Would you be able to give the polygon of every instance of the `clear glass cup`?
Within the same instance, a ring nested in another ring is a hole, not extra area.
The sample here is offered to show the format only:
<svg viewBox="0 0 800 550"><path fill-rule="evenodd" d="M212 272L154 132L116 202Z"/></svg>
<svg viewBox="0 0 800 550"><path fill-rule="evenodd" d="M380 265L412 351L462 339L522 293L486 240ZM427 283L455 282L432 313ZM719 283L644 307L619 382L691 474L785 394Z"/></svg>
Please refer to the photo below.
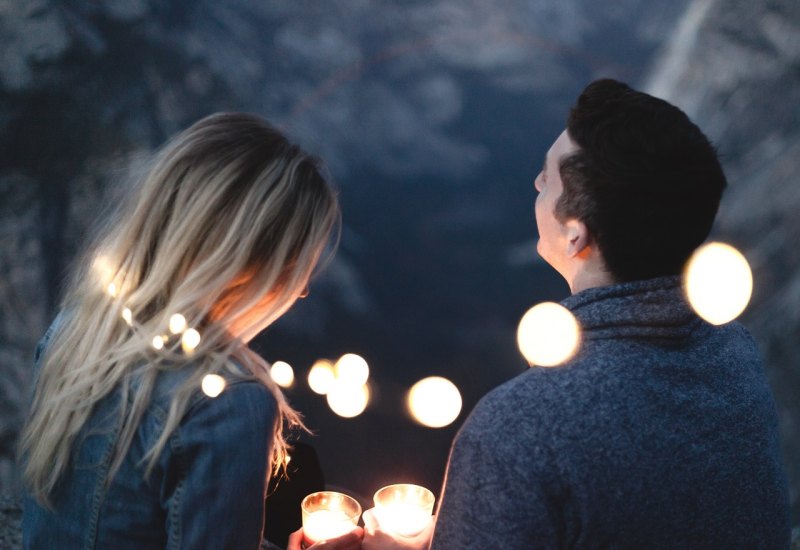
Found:
<svg viewBox="0 0 800 550"><path fill-rule="evenodd" d="M375 514L382 530L401 536L411 537L417 535L427 527L431 520L435 498L431 491L421 486L410 484L396 484L381 488L374 494Z"/></svg>
<svg viewBox="0 0 800 550"><path fill-rule="evenodd" d="M360 504L350 496L341 493L330 491L322 491L306 495L301 504L302 518L304 537L304 543L308 545L342 536L353 530L358 524L362 511Z"/></svg>

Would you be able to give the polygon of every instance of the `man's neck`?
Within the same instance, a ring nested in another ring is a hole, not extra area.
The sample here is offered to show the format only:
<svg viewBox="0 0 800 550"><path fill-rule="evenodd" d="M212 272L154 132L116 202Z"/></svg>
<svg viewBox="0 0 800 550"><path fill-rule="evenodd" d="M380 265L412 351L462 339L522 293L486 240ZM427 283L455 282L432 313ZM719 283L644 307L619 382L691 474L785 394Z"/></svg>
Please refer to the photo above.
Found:
<svg viewBox="0 0 800 550"><path fill-rule="evenodd" d="M616 282L608 271L600 268L578 270L568 281L572 295L584 290L611 285Z"/></svg>

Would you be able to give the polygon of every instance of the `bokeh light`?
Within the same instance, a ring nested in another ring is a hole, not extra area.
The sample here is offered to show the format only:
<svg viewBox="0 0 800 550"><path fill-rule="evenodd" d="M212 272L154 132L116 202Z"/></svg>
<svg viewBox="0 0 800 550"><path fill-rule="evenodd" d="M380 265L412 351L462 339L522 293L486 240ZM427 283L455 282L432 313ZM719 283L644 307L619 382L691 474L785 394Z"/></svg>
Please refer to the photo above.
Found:
<svg viewBox="0 0 800 550"><path fill-rule="evenodd" d="M275 361L270 368L270 373L273 380L281 387L288 388L292 386L295 378L294 371L290 364L283 361Z"/></svg>
<svg viewBox="0 0 800 550"><path fill-rule="evenodd" d="M712 324L719 325L733 320L741 314L748 304L752 293L753 281L751 269L745 257L733 247L724 243L712 242L698 248L689 260L684 276L684 285L689 303L700 317Z"/></svg>
<svg viewBox="0 0 800 550"><path fill-rule="evenodd" d="M580 328L578 322L569 310L558 304L551 302L545 302L536 305L527 311L520 321L517 333L517 343L522 354L531 365L550 367L559 365L570 359L577 351L580 341Z"/></svg>
<svg viewBox="0 0 800 550"><path fill-rule="evenodd" d="M171 316L168 323L169 331L174 334L179 334L185 330L187 325L185 317L181 313L176 313Z"/></svg>
<svg viewBox="0 0 800 550"><path fill-rule="evenodd" d="M221 376L216 374L209 374L203 377L201 384L202 391L208 396L214 398L221 394L224 389L225 389L226 383L225 379Z"/></svg>
<svg viewBox="0 0 800 550"><path fill-rule="evenodd" d="M154 337L152 341L152 345L154 349L159 350L163 349L165 341L163 337L160 335L158 335Z"/></svg>
<svg viewBox="0 0 800 550"><path fill-rule="evenodd" d="M201 337L198 331L192 328L189 328L183 332L181 340L181 345L184 352L188 354L193 352L199 344L201 340Z"/></svg>
<svg viewBox="0 0 800 550"><path fill-rule="evenodd" d="M316 393L322 395L327 394L335 380L335 376L333 364L329 360L320 359L314 363L309 372L308 377L308 383L310 388Z"/></svg>
<svg viewBox="0 0 800 550"><path fill-rule="evenodd" d="M355 386L360 386L366 383L369 377L369 366L364 358L354 353L346 353L336 362L334 370L337 381Z"/></svg>
<svg viewBox="0 0 800 550"><path fill-rule="evenodd" d="M434 376L420 380L410 388L407 400L407 404L412 417L421 424L428 427L439 428L451 424L460 414L462 406L462 397L457 387L448 379L441 377Z"/></svg>
<svg viewBox="0 0 800 550"><path fill-rule="evenodd" d="M132 325L132 312L129 307L125 307L122 311L122 317L124 320L129 326Z"/></svg>
<svg viewBox="0 0 800 550"><path fill-rule="evenodd" d="M370 395L369 387L365 384L359 385L355 385L346 381L336 380L331 386L326 396L328 404L332 411L338 415L345 418L352 418L361 414L365 409L369 401Z"/></svg>

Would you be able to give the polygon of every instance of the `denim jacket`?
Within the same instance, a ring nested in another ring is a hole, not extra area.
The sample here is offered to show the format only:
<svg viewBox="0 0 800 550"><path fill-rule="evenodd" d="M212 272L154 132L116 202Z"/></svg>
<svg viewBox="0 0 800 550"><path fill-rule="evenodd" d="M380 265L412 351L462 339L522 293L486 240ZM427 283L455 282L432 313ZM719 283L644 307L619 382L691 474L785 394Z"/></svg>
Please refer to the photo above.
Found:
<svg viewBox="0 0 800 550"><path fill-rule="evenodd" d="M216 398L209 398L198 389L178 426L171 435L151 474L146 477L141 459L160 435L167 416L172 391L189 373L183 370L160 373L149 405L120 468L110 483L106 482L119 429L119 394L112 392L97 404L73 444L70 463L51 495L52 511L42 507L27 493L24 499L23 533L25 549L207 549L257 549L261 543L265 494L270 471L271 444L276 418L276 402L269 390L257 380L229 380L226 389ZM36 367L52 330L52 326L37 348Z"/></svg>

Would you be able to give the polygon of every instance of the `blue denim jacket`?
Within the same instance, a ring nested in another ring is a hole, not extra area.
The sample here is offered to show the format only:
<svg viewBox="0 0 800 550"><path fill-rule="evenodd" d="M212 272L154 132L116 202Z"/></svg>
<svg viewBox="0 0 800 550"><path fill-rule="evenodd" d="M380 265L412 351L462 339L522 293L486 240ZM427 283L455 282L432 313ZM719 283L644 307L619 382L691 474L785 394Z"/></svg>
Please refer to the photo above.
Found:
<svg viewBox="0 0 800 550"><path fill-rule="evenodd" d="M264 385L254 380L229 380L226 389L217 398L209 398L198 389L178 427L171 435L150 476L145 478L141 459L158 437L166 419L172 391L189 373L175 371L159 374L151 401L121 467L109 485L106 481L119 428L118 395L114 392L98 403L74 443L70 465L52 493L53 510L44 509L28 493L24 499L23 534L26 549L200 549L257 549L261 543L265 494L270 471L271 445L276 416L276 400ZM36 364L52 331L52 327L37 348Z"/></svg>

